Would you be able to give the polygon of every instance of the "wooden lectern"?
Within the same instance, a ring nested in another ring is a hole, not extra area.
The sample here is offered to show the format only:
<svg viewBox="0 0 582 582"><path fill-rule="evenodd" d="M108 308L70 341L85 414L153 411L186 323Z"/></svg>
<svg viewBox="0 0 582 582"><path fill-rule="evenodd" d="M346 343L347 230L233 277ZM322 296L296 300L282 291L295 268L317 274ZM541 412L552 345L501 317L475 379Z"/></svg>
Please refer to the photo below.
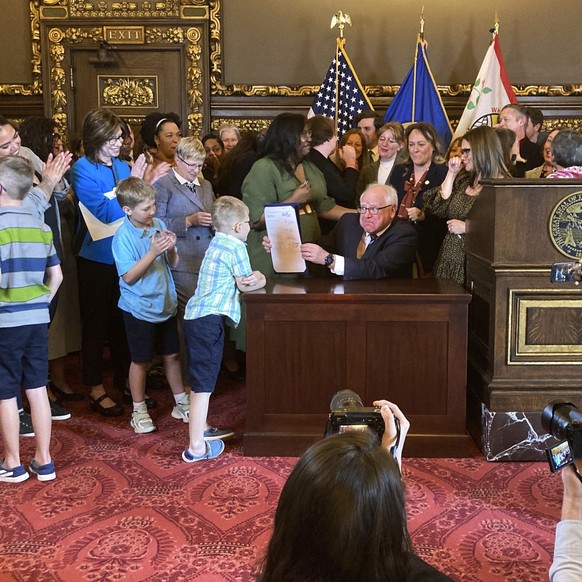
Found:
<svg viewBox="0 0 582 582"><path fill-rule="evenodd" d="M571 283L553 285L550 281L550 268L553 262L574 261L566 255L582 256L582 205L582 180L498 180L486 182L468 217L466 239L467 265L467 288L474 295L469 310L468 420L470 431L490 460L541 460L550 439L541 426L540 417L542 409L551 400L571 401L582 408L582 289Z"/></svg>

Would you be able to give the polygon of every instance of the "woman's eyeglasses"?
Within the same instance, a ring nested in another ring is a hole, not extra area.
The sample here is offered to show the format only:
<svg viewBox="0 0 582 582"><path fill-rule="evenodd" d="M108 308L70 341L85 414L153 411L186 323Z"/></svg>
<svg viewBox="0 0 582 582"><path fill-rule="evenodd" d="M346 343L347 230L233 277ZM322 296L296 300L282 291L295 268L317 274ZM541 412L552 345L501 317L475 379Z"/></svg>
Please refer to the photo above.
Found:
<svg viewBox="0 0 582 582"><path fill-rule="evenodd" d="M180 156L176 156L179 160L183 162L188 168L192 169L198 167L196 168L201 168L203 164L203 162L194 162L192 163L188 162L181 157Z"/></svg>
<svg viewBox="0 0 582 582"><path fill-rule="evenodd" d="M118 142L122 142L124 141L124 137L122 133L121 135L118 136L107 140L107 143L111 146L115 146Z"/></svg>

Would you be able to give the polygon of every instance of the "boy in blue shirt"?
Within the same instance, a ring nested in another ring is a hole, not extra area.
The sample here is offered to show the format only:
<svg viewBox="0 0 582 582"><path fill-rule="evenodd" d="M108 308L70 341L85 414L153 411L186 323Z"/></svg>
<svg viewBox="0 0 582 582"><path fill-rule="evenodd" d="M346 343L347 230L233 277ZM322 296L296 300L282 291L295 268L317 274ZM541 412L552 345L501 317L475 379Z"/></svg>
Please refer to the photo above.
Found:
<svg viewBox="0 0 582 582"><path fill-rule="evenodd" d="M51 412L46 386L48 379L48 341L49 305L62 281L62 274L50 227L34 217L22 206L23 199L32 186L34 173L31 163L19 156L0 156L0 433L3 441L5 458L0 462L0 482L20 483L30 477L20 460L19 437L19 415L16 398L23 386L30 404L36 443L35 455L28 466L40 481L48 481L56 478L55 466L49 451L51 432Z"/></svg>
<svg viewBox="0 0 582 582"><path fill-rule="evenodd" d="M129 386L133 402L131 425L138 434L149 433L157 429L149 414L145 400L146 374L157 348L163 358L165 374L175 399L172 417L188 422L189 408L189 396L185 393L179 359L179 343L177 323L177 295L170 269L176 266L179 259L176 249L176 235L168 230L162 221L154 217L155 209L155 191L148 183L139 178L129 177L119 183L116 191L117 199L127 217L114 235L112 250L119 276L120 290L119 306L123 313L127 338L132 360L129 372Z"/></svg>
<svg viewBox="0 0 582 582"><path fill-rule="evenodd" d="M223 196L214 201L212 208L212 224L217 232L205 254L200 270L198 285L194 296L187 303L183 328L187 353L189 382L192 389L190 401L189 445L182 453L183 460L189 463L216 458L224 451L223 439L233 435L233 431L217 429L207 425L207 417L210 397L214 390L221 364L224 344L224 324L226 318L236 327L241 317L240 292L253 291L264 287L266 279L259 271L252 272L245 242L250 229L249 210L243 202L233 197Z"/></svg>

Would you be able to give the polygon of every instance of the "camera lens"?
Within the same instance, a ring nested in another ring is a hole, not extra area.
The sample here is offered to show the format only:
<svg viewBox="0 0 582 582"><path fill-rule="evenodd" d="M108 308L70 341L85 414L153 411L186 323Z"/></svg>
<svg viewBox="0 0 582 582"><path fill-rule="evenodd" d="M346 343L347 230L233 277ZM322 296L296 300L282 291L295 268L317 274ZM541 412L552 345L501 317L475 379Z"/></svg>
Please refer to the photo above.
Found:
<svg viewBox="0 0 582 582"><path fill-rule="evenodd" d="M356 410L364 407L361 398L353 390L346 389L336 392L333 396L330 403L330 410L349 409Z"/></svg>
<svg viewBox="0 0 582 582"><path fill-rule="evenodd" d="M574 404L568 402L552 401L546 406L542 412L541 422L544 429L558 439L563 439L571 437L574 428L578 431L582 422L582 415Z"/></svg>

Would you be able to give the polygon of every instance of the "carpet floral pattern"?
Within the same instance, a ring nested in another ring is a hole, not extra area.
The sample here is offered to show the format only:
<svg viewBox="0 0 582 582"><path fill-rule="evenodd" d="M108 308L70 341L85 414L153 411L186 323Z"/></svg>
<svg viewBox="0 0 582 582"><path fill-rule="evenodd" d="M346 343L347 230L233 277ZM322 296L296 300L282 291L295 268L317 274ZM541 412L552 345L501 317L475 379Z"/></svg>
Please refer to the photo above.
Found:
<svg viewBox="0 0 582 582"><path fill-rule="evenodd" d="M249 458L242 455L242 434L244 430L244 385L223 378L211 404L211 423L231 427L238 433L218 460L187 465L179 457L187 442L187 425L170 417L172 399L168 389L152 393L161 404L152 414L159 431L148 435L135 435L129 425L129 407L124 417L105 419L90 412L86 402L70 404L73 419L54 423L52 448L57 468L57 480L43 484L33 478L19 485L0 484L0 581L68 582L139 581L251 582L270 535L279 492L297 459L291 458ZM481 457L462 459L404 459L404 478L407 487L409 526L417 553L456 581L545 582L553 550L554 529L560 512L561 480L540 463L488 463ZM21 439L22 457L26 462L33 453L33 439Z"/></svg>

